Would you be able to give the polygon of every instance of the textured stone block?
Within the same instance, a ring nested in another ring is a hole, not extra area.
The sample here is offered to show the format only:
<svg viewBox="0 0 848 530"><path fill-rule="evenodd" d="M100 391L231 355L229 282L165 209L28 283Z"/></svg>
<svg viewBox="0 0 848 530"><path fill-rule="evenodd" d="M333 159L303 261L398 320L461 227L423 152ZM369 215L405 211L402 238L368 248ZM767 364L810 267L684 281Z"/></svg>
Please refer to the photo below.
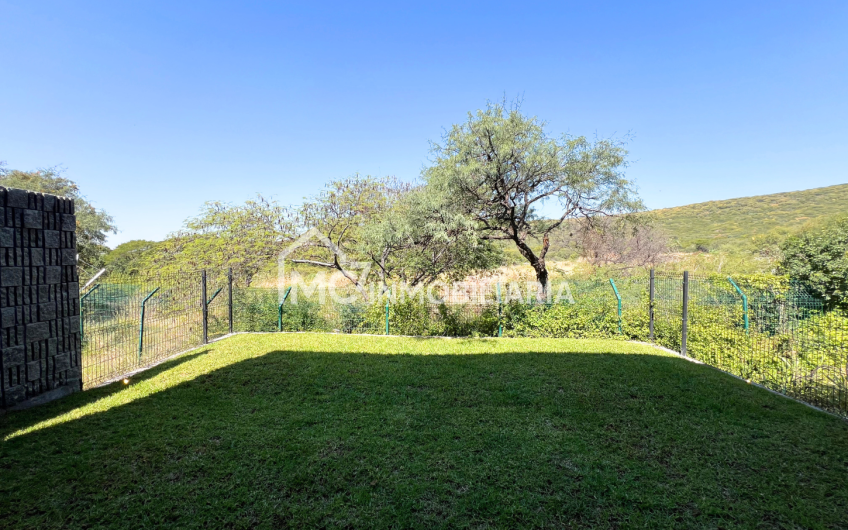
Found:
<svg viewBox="0 0 848 530"><path fill-rule="evenodd" d="M44 236L44 247L49 249L60 248L60 232L53 230L46 230L43 232Z"/></svg>
<svg viewBox="0 0 848 530"><path fill-rule="evenodd" d="M15 246L14 241L14 229L9 227L0 228L0 247L10 248Z"/></svg>
<svg viewBox="0 0 848 530"><path fill-rule="evenodd" d="M0 312L0 320L2 320L2 327L5 328L11 327L16 325L16 307L4 307Z"/></svg>
<svg viewBox="0 0 848 530"><path fill-rule="evenodd" d="M26 357L26 351L23 345L11 346L3 349L2 352L3 365L7 369L14 366L24 364Z"/></svg>
<svg viewBox="0 0 848 530"><path fill-rule="evenodd" d="M61 267L57 266L49 266L45 268L46 274L45 279L45 283L50 284L57 284L61 282L62 272Z"/></svg>
<svg viewBox="0 0 848 530"><path fill-rule="evenodd" d="M70 356L69 352L64 352L56 355L53 359L54 364L56 372L68 370L70 367Z"/></svg>
<svg viewBox="0 0 848 530"><path fill-rule="evenodd" d="M26 339L29 343L48 339L50 336L50 330L48 322L39 322L37 323L31 323L26 325Z"/></svg>
<svg viewBox="0 0 848 530"><path fill-rule="evenodd" d="M57 198L56 196L45 194L43 197L43 210L47 212L52 212L56 210Z"/></svg>
<svg viewBox="0 0 848 530"><path fill-rule="evenodd" d="M76 264L76 253L77 255L76 249L70 248L72 249L63 249L61 252L61 265L72 265Z"/></svg>
<svg viewBox="0 0 848 530"><path fill-rule="evenodd" d="M44 265L44 251L39 248L31 248L30 251L30 264L33 266L40 266Z"/></svg>
<svg viewBox="0 0 848 530"><path fill-rule="evenodd" d="M21 385L12 387L8 387L4 389L4 400L7 407L20 402L26 399L26 388Z"/></svg>
<svg viewBox="0 0 848 530"><path fill-rule="evenodd" d="M23 276L23 272L22 268L16 267L2 267L0 270L0 286L5 287L13 287L22 285Z"/></svg>
<svg viewBox="0 0 848 530"><path fill-rule="evenodd" d="M56 305L52 301L47 303L39 304L38 307L38 320L43 322L55 319L57 316Z"/></svg>
<svg viewBox="0 0 848 530"><path fill-rule="evenodd" d="M42 228L43 224L43 219L42 212L37 210L24 210L23 215L23 228L37 229Z"/></svg>
<svg viewBox="0 0 848 530"><path fill-rule="evenodd" d="M7 191L7 200L6 205L7 207L22 208L28 208L28 191L10 188Z"/></svg>
<svg viewBox="0 0 848 530"><path fill-rule="evenodd" d="M41 378L42 370L42 361L38 360L27 363L27 381L33 381L37 380Z"/></svg>
<svg viewBox="0 0 848 530"><path fill-rule="evenodd" d="M74 215L66 214L61 214L61 231L76 231L76 220Z"/></svg>

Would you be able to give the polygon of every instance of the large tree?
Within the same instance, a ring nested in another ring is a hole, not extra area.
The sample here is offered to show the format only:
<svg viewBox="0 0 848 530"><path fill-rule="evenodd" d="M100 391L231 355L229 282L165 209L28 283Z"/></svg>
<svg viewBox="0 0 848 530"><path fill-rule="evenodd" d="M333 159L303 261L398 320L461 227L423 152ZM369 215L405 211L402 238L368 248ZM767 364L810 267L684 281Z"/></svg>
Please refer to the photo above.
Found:
<svg viewBox="0 0 848 530"><path fill-rule="evenodd" d="M110 250L105 246L107 234L117 232L113 219L104 210L95 208L82 194L77 184L72 180L63 177L61 168L49 168L32 171L9 170L0 162L0 186L15 188L67 197L74 200L76 216L76 231L80 270L83 275L93 273L103 265L103 258Z"/></svg>
<svg viewBox="0 0 848 530"><path fill-rule="evenodd" d="M483 239L511 241L533 268L543 292L548 288L548 272L545 259L550 247L549 234L568 219L639 210L641 206L630 183L624 176L627 152L621 143L604 139L592 141L585 138L566 135L559 139L550 137L545 131L545 123L523 115L517 105L508 108L504 103L489 103L485 109L469 114L466 122L453 126L444 136L441 143L432 145L433 163L423 173L424 181L433 191L452 198L454 215L477 230ZM543 215L540 208L549 203L548 212L556 208L555 216Z"/></svg>

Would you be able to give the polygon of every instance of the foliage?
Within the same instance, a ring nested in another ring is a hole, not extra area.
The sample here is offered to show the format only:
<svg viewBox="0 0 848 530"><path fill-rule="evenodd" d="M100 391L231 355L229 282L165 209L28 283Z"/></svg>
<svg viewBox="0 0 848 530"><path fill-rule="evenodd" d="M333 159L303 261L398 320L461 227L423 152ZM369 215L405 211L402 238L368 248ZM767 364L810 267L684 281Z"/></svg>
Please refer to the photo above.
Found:
<svg viewBox="0 0 848 530"><path fill-rule="evenodd" d="M502 264L502 251L490 242L479 238L476 230L464 223L458 222L453 213L454 208L451 198L439 193L431 188L417 187L409 190L393 204L389 211L372 222L365 224L360 251L372 260L384 286L392 279L414 287L421 284L429 284L439 279L447 281L459 280L474 272L490 269Z"/></svg>
<svg viewBox="0 0 848 530"><path fill-rule="evenodd" d="M545 259L549 249L549 234L570 218L634 210L642 207L630 185L623 175L627 153L622 144L611 140L590 141L583 137L565 136L559 140L548 137L540 120L523 116L517 106L509 109L503 104L489 103L485 109L469 115L466 122L452 127L432 150L435 161L422 174L429 191L449 197L457 220L475 228L483 239L508 241L516 246L521 254L533 268L543 289L547 288L548 272ZM557 202L560 214L549 220L541 216L539 208L550 200ZM530 246L532 237L541 240L543 246L537 251Z"/></svg>
<svg viewBox="0 0 848 530"><path fill-rule="evenodd" d="M15 188L73 198L75 206L77 245L80 271L83 275L92 274L103 266L104 257L109 250L105 245L107 234L118 233L113 218L103 210L95 208L82 194L77 183L63 176L63 169L56 167L31 171L9 170L0 162L0 185L9 188Z"/></svg>
<svg viewBox="0 0 848 530"><path fill-rule="evenodd" d="M103 261L104 267L111 272L120 274L133 275L137 274L147 268L150 253L156 252L157 246L157 242L145 240L132 240L121 244L116 247L104 256Z"/></svg>
<svg viewBox="0 0 848 530"><path fill-rule="evenodd" d="M783 246L783 259L781 263L782 271L807 285L826 301L829 307L840 307L848 310L848 216L841 216L834 219L812 225L786 240Z"/></svg>
<svg viewBox="0 0 848 530"><path fill-rule="evenodd" d="M293 237L295 225L289 210L276 202L258 195L256 199L237 205L214 201L206 203L198 216L187 220L183 228L157 246L157 251L151 256L151 267L165 271L185 271L205 269L224 270L231 267L234 271L236 281L242 285L249 285L257 273L273 261Z"/></svg>

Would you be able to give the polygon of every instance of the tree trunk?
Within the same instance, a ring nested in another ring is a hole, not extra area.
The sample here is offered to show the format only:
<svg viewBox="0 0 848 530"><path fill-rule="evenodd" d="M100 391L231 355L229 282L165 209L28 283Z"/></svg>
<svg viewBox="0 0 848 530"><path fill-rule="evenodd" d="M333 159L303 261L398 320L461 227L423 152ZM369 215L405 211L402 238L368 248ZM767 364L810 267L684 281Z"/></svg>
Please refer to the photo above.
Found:
<svg viewBox="0 0 848 530"><path fill-rule="evenodd" d="M547 294L549 277L544 257L537 256L527 244L522 240L517 237L513 239L518 248L520 253L526 258L535 271L536 277L539 284L539 291L536 298L541 301L546 300ZM548 240L546 236L544 240L543 252L546 252Z"/></svg>

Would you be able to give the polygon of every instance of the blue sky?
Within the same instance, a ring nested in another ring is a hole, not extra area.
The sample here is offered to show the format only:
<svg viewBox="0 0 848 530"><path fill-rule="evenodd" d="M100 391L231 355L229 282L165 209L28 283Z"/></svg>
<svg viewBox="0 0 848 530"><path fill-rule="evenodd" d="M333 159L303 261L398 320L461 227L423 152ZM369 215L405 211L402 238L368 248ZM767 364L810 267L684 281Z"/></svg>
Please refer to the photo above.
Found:
<svg viewBox="0 0 848 530"><path fill-rule="evenodd" d="M359 173L415 179L428 160L429 142L490 99L523 97L523 111L548 121L549 132L621 137L631 133L629 176L635 180L648 207L657 208L717 199L810 188L848 182L845 160L848 133L848 2L533 2L319 3L311 2L63 2L0 0L0 159L18 170L62 164L92 202L114 215L121 232L109 239L112 245L135 238L161 239L208 200L243 201L258 192L294 204L317 192L326 181Z"/></svg>

